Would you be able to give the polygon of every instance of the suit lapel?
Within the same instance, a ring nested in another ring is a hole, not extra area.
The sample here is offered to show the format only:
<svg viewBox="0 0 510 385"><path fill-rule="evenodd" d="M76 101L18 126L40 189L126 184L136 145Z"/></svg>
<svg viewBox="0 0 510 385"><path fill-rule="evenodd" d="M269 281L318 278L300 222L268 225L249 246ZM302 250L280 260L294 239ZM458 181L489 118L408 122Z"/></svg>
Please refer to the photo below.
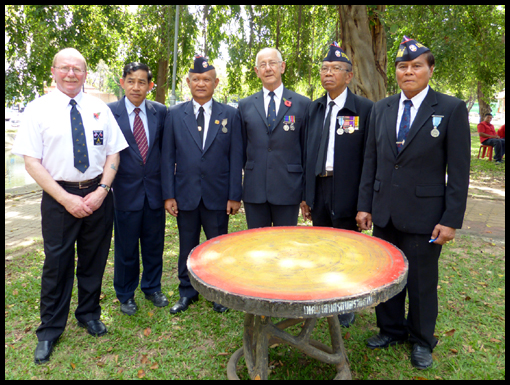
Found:
<svg viewBox="0 0 510 385"><path fill-rule="evenodd" d="M255 94L255 107L259 114L262 120L266 126L267 128L267 116L265 112L264 100L264 96L263 91L261 91Z"/></svg>
<svg viewBox="0 0 510 385"><path fill-rule="evenodd" d="M149 147L147 155L147 159L154 145L156 135L157 127L157 114L156 110L150 102L146 100L146 108L148 125L149 137Z"/></svg>
<svg viewBox="0 0 510 385"><path fill-rule="evenodd" d="M410 130L406 139L406 144L403 148L401 152L402 153L404 152L414 138L418 132L425 124L429 118L435 111L435 110L432 106L436 105L437 103L435 92L430 88L425 98L421 104L416 116L410 128Z"/></svg>
<svg viewBox="0 0 510 385"><path fill-rule="evenodd" d="M193 106L193 102L189 101L187 105L184 109L184 122L199 149L202 151L202 145L200 136L198 130L197 122L194 113Z"/></svg>
<svg viewBox="0 0 510 385"><path fill-rule="evenodd" d="M127 142L128 142L129 146L136 150L137 155L139 156L140 160L142 159L141 155L138 149L138 145L133 134L130 123L129 118L125 104L125 96L118 102L116 110L114 114Z"/></svg>
<svg viewBox="0 0 510 385"><path fill-rule="evenodd" d="M397 147L396 143L397 139L396 134L396 126L398 111L400 97L398 96L388 100L384 126L386 131L386 135L389 141L390 145L395 157L398 155Z"/></svg>
<svg viewBox="0 0 510 385"><path fill-rule="evenodd" d="M279 111L277 116L275 125L273 131L276 130L280 122L283 118L286 113L288 112L291 107L290 106L286 106L285 103L284 99L285 99L292 104L292 97L289 91L284 87L281 100L280 103Z"/></svg>
<svg viewBox="0 0 510 385"><path fill-rule="evenodd" d="M219 128L222 121L224 117L223 114L223 109L220 104L213 100L212 110L207 133L205 144L203 151L205 153L211 145L215 138L218 133Z"/></svg>

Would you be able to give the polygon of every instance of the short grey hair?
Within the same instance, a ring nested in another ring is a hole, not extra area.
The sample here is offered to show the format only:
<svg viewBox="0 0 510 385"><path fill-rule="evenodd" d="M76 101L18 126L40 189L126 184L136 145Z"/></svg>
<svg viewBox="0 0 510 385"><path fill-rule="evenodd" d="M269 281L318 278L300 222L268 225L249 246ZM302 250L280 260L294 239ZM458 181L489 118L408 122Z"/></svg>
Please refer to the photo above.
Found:
<svg viewBox="0 0 510 385"><path fill-rule="evenodd" d="M283 59L281 53L278 49L269 47L266 47L259 51L256 56L256 61L255 65L258 65L258 59L261 52L267 50L272 50L276 51L279 61L282 61L283 63Z"/></svg>

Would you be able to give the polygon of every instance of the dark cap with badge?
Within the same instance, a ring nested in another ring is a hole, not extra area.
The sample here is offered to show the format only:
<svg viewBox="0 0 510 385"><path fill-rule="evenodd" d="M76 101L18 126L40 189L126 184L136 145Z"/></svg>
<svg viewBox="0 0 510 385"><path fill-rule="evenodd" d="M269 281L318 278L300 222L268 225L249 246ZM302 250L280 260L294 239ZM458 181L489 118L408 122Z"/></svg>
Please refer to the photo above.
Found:
<svg viewBox="0 0 510 385"><path fill-rule="evenodd" d="M411 39L404 35L402 42L400 44L395 61L395 62L407 61L411 61L415 59L424 53L430 51L430 49L413 39Z"/></svg>
<svg viewBox="0 0 510 385"><path fill-rule="evenodd" d="M193 62L189 71L191 73L202 73L215 69L215 68L210 62L208 58L201 56L196 56Z"/></svg>
<svg viewBox="0 0 510 385"><path fill-rule="evenodd" d="M334 43L330 45L329 50L327 56L322 60L325 61L331 62L336 61L345 62L349 64L352 64L347 55L338 44L337 42L332 42Z"/></svg>

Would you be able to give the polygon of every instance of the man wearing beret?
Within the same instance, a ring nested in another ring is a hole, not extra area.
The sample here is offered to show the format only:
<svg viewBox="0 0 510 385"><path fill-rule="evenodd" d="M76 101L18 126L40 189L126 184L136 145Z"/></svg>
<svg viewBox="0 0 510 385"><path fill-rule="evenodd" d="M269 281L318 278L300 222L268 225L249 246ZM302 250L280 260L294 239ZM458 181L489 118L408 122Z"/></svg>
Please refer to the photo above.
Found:
<svg viewBox="0 0 510 385"><path fill-rule="evenodd" d="M177 219L180 246L178 268L180 300L169 310L173 314L187 310L189 305L198 300L198 293L190 283L186 264L188 256L193 248L199 244L201 226L208 239L228 233L229 216L238 213L242 192L242 142L239 115L236 109L211 99L219 80L214 67L205 57L197 56L194 61L187 77L187 82L193 97L192 101L171 107L166 117L162 148L162 187L166 210ZM228 308L213 302L213 311L224 312Z"/></svg>
<svg viewBox="0 0 510 385"><path fill-rule="evenodd" d="M374 225L373 235L388 241L402 250L409 262L407 285L399 294L376 307L377 324L381 333L368 339L367 346L372 349L383 348L409 340L413 345L411 364L419 369L426 369L432 366L432 351L437 343L434 332L438 309L437 287L438 281L438 262L442 245L455 238L455 229L461 228L465 211L469 180L470 156L470 131L466 106L463 101L434 91L428 84L434 69L434 57L428 48L414 40L405 37L400 45L395 62L397 81L402 92L377 102L372 111L359 194L357 220L361 229L370 229ZM405 320L405 305L406 291L409 296L409 312Z"/></svg>
<svg viewBox="0 0 510 385"><path fill-rule="evenodd" d="M304 220L311 218L314 226L321 226L358 231L356 220L358 193L369 120L373 102L363 97L355 95L347 87L353 77L352 64L345 52L334 42L329 48L328 55L324 59L320 70L321 82L327 94L313 102L310 106L306 121L307 137L306 180L306 204L303 211ZM345 328L353 323L355 318L354 312L339 315L340 322Z"/></svg>
<svg viewBox="0 0 510 385"><path fill-rule="evenodd" d="M255 71L264 86L261 91L240 101L239 106L245 155L243 197L248 229L272 226L293 226L297 225L300 204L303 202L305 137L304 119L311 100L285 88L281 78L286 66L279 51L272 48L266 48L257 53Z"/></svg>

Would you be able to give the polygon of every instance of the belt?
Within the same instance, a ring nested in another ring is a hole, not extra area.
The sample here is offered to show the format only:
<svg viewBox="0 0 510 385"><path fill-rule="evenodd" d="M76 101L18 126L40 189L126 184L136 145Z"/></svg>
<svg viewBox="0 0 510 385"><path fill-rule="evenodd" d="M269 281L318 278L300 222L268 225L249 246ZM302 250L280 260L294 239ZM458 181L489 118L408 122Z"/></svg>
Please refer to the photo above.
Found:
<svg viewBox="0 0 510 385"><path fill-rule="evenodd" d="M102 176L102 174L100 174L100 175L93 179L79 182L57 181L58 185L69 187L73 187L81 189L86 189L95 186L97 186L101 180Z"/></svg>
<svg viewBox="0 0 510 385"><path fill-rule="evenodd" d="M319 174L318 177L332 177L333 175L333 171L325 171L325 173L323 174Z"/></svg>

